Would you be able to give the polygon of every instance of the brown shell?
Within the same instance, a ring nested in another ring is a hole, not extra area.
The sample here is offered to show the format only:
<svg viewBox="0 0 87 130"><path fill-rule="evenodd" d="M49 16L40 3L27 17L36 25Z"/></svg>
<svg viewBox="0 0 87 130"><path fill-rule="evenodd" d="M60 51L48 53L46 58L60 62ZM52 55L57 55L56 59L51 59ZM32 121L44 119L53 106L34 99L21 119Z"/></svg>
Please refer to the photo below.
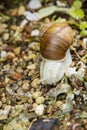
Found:
<svg viewBox="0 0 87 130"><path fill-rule="evenodd" d="M43 58L51 60L60 60L64 58L66 54L66 52L72 43L73 41L73 32L70 26L65 23L56 23L54 24L47 29L44 33L41 39L40 49L41 55Z"/></svg>

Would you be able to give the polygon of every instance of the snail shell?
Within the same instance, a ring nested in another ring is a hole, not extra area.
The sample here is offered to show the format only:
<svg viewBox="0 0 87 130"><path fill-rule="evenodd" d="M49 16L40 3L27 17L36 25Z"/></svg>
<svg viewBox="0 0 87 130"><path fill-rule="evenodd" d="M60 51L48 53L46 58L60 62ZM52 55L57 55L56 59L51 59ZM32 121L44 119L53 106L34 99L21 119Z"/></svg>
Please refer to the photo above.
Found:
<svg viewBox="0 0 87 130"><path fill-rule="evenodd" d="M56 23L54 24L47 29L44 33L41 39L40 50L41 56L46 59L51 60L59 60L64 59L65 56L67 51L72 43L73 42L73 38L74 34L73 36L73 31L70 26L66 23Z"/></svg>

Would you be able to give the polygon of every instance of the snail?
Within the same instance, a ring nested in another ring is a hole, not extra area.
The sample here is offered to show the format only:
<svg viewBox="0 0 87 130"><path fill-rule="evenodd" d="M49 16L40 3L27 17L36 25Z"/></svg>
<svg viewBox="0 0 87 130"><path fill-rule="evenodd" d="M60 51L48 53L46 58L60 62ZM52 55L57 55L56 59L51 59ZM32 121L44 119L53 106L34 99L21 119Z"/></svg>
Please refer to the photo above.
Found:
<svg viewBox="0 0 87 130"><path fill-rule="evenodd" d="M47 28L47 29L43 34L41 38L40 48L40 52L42 59L40 66L40 77L42 84L54 84L61 80L65 73L68 68L72 62L72 58L70 53L70 49L69 49L73 42L73 39L74 37L72 28L66 23L56 23L54 24Z"/></svg>

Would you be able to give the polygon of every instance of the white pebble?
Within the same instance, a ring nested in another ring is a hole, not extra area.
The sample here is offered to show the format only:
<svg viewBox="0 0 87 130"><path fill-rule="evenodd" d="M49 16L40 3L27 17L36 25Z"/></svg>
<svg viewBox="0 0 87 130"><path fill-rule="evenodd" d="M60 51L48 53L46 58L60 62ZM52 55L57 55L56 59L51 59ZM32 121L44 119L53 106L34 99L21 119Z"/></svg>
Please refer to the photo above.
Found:
<svg viewBox="0 0 87 130"><path fill-rule="evenodd" d="M45 105L41 104L39 105L35 108L35 112L38 116L42 116L44 113L44 106Z"/></svg>
<svg viewBox="0 0 87 130"><path fill-rule="evenodd" d="M65 7L67 5L63 3L58 0L56 2L57 6L61 6L60 7L62 6Z"/></svg>
<svg viewBox="0 0 87 130"><path fill-rule="evenodd" d="M31 36L39 36L39 30L35 29L36 30L31 31Z"/></svg>
<svg viewBox="0 0 87 130"><path fill-rule="evenodd" d="M33 9L39 9L41 6L40 0L30 0L28 4L27 5L28 8Z"/></svg>
<svg viewBox="0 0 87 130"><path fill-rule="evenodd" d="M85 47L86 49L87 47L87 38L85 38L83 39L83 43Z"/></svg>
<svg viewBox="0 0 87 130"><path fill-rule="evenodd" d="M24 16L25 14L26 19L30 21L38 21L39 20L39 16L38 13L34 12L35 13L28 12L30 11L25 11Z"/></svg>
<svg viewBox="0 0 87 130"><path fill-rule="evenodd" d="M1 54L1 58L5 58L7 56L7 52L6 51L2 51Z"/></svg>

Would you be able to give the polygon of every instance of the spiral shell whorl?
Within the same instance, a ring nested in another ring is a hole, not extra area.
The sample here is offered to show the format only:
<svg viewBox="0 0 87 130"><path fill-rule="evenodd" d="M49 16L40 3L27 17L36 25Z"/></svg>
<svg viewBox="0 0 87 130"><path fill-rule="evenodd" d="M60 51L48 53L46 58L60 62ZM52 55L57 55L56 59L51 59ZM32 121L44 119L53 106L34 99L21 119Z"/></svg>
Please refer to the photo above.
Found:
<svg viewBox="0 0 87 130"><path fill-rule="evenodd" d="M57 23L55 24L54 24L47 29L44 33L41 39L40 49L41 55L43 58L50 60L60 60L64 58L68 49L72 43L73 41L73 32L71 28L65 23Z"/></svg>

